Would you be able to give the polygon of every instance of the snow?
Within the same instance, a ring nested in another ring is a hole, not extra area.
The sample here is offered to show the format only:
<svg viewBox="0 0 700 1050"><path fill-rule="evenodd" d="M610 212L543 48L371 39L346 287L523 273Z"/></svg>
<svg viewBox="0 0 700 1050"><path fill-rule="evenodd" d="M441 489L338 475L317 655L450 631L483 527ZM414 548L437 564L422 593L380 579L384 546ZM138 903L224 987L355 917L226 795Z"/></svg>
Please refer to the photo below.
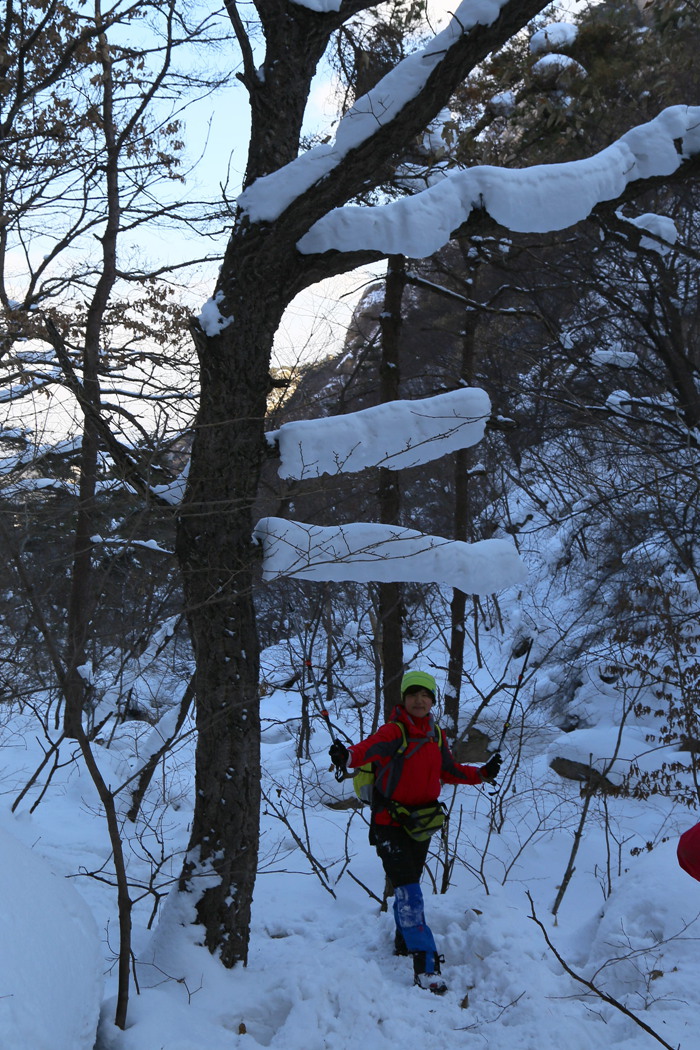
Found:
<svg viewBox="0 0 700 1050"><path fill-rule="evenodd" d="M502 115L508 115L514 110L516 103L516 97L513 91L509 90L505 90L496 94L489 99L488 106L494 113Z"/></svg>
<svg viewBox="0 0 700 1050"><path fill-rule="evenodd" d="M485 540L470 544L421 533L411 529L373 523L359 523L333 527L321 527L274 517L265 517L257 523L253 536L264 548L263 579L270 580L285 576L301 579L329 580L438 582L457 587L470 594L489 594L523 582L527 574L513 544L503 540Z"/></svg>
<svg viewBox="0 0 700 1050"><path fill-rule="evenodd" d="M172 505L177 505L182 502L185 494L190 465L189 458L182 472L172 481L166 484L152 486L152 492L160 499Z"/></svg>
<svg viewBox="0 0 700 1050"><path fill-rule="evenodd" d="M88 906L69 882L52 871L40 854L24 845L4 827L0 826L0 1030L0 1046L5 1050L92 1050L102 994L102 949L95 921Z"/></svg>
<svg viewBox="0 0 700 1050"><path fill-rule="evenodd" d="M621 389L611 392L606 399L606 405L614 412L625 415L630 413L631 409L631 397L628 391Z"/></svg>
<svg viewBox="0 0 700 1050"><path fill-rule="evenodd" d="M323 12L338 11L343 0L291 0L299 6L305 7L310 10L323 13Z"/></svg>
<svg viewBox="0 0 700 1050"><path fill-rule="evenodd" d="M278 444L281 462L278 472L281 477L300 479L360 470L375 465L397 470L428 462L461 448L472 446L481 440L491 407L488 395L479 388L463 388L430 398L412 401L400 400L341 416L287 423L267 436L269 442Z"/></svg>
<svg viewBox="0 0 700 1050"><path fill-rule="evenodd" d="M549 75L553 72L564 71L564 70L582 77L586 77L587 73L582 65L569 56L558 53L550 53L545 55L534 63L532 67L532 72L537 75Z"/></svg>
<svg viewBox="0 0 700 1050"><path fill-rule="evenodd" d="M565 22L554 22L535 32L530 39L530 50L532 54L553 50L570 46L574 43L578 35L578 29L575 25Z"/></svg>
<svg viewBox="0 0 700 1050"><path fill-rule="evenodd" d="M552 662L548 621L565 623L573 581L543 566L541 584L553 602L534 630L529 603L537 586L537 558L531 546L529 592L498 595L505 629L481 632L482 669L468 656L472 685L462 694L465 722L500 676L512 636L532 630L535 642L511 729L505 739L501 791L465 786L443 792L453 809L448 839L454 863L449 890L442 895L443 855L434 843L423 883L428 919L444 956L448 995L437 1000L413 987L409 961L391 955L393 919L362 886L380 898L385 878L367 839L366 811L332 808L353 796L350 782L336 783L327 766L330 735L312 697L310 758L298 759L302 700L294 681L308 653L290 623L288 636L261 655L267 691L261 700L263 787L271 801L262 808L260 869L256 885L248 966L226 971L200 943L188 896L172 893L161 903L157 927L147 929L154 901L143 886L167 894L187 846L193 799L193 736L191 723L154 778L140 823L122 822L129 873L134 889L134 953L139 992L132 985L126 1030L114 1027L116 894L108 879L110 850L94 788L65 740L50 782L43 775L13 815L9 807L42 758L45 741L32 714L5 710L0 728L3 761L0 821L13 832L0 834L1 935L0 978L0 1047L9 1050L92 1050L101 975L105 984L96 1050L348 1050L359 1045L371 1050L424 1050L440 1033L457 1044L492 1050L595 1050L641 1050L655 1041L612 1005L596 998L562 969L531 916L531 907L568 965L638 1014L674 1048L698 1050L697 936L700 929L700 888L676 865L677 836L698 818L669 799L592 798L571 883L554 922L551 911L581 815L579 784L562 780L549 769L553 757L568 757L603 768L617 749L619 709L624 693L601 681L593 663L571 708L586 718L587 725L566 734L550 721L546 698L556 701L567 654ZM368 620L350 616L334 636L345 693L331 706L332 725L357 741L375 698L373 657L355 655L375 642ZM174 708L158 724L116 723L109 730L109 746L94 743L97 759L110 785L125 782L173 731ZM445 620L432 641L405 639L409 666L430 668L444 694L447 663ZM619 747L619 773L634 760L654 767L645 727L631 716ZM511 707L512 685L495 695L477 724L494 742ZM544 558L557 533L534 521L530 540ZM521 663L509 662L505 681L515 682ZM297 846L306 841L321 874ZM1 996L14 980L12 1002Z"/></svg>
<svg viewBox="0 0 700 1050"><path fill-rule="evenodd" d="M337 209L320 219L297 244L304 253L365 250L402 254L415 258L427 257L442 247L476 207L483 207L500 225L517 232L547 232L568 228L586 217L598 203L618 197L629 183L639 179L674 173L683 160L700 151L700 107L677 106L665 108L656 118L623 134L617 141L594 156L582 160L514 169L480 166L454 172L419 194L374 207L349 206Z"/></svg>
<svg viewBox="0 0 700 1050"><path fill-rule="evenodd" d="M273 221L296 199L319 180L325 177L353 149L369 138L382 126L389 122L423 87L434 69L443 61L446 52L477 24L490 25L509 0L462 0L447 27L435 36L426 47L409 55L388 73L370 92L358 99L339 122L334 143L316 146L277 171L258 179L239 196L238 203L252 222Z"/></svg>
<svg viewBox="0 0 700 1050"><path fill-rule="evenodd" d="M591 946L591 957L608 960L612 956L617 958L606 966L606 977L612 994L621 998L631 992L630 1002L634 1009L645 1010L654 997L654 981L664 980L666 996L675 996L682 1000L689 975L697 966L696 935L686 927L697 920L700 909L700 899L697 894L687 891L694 886L674 862L675 840L662 845L632 869L622 883L618 892L607 902ZM640 952L651 947L654 953L653 968L646 962L646 983L640 987L640 967L637 959L629 957L631 951ZM688 1035L682 1046L694 1050L693 1035ZM672 953L674 957L672 966L667 965ZM660 942L675 940L673 945Z"/></svg>
<svg viewBox="0 0 700 1050"><path fill-rule="evenodd" d="M11 485L5 486L3 491L7 498L11 498L19 494L52 490L58 492L65 492L74 493L76 490L76 484L59 478L47 478L38 477L34 478L25 478Z"/></svg>
<svg viewBox="0 0 700 1050"><path fill-rule="evenodd" d="M24 465L29 464L47 454L58 455L68 455L80 447L80 438L67 439L54 444L40 444L24 451L19 455L0 458L0 476L9 474ZM13 436L6 431L3 431L4 436Z"/></svg>
<svg viewBox="0 0 700 1050"><path fill-rule="evenodd" d="M678 231L674 221L670 217L652 213L645 213L636 217L630 217L624 216L624 220L641 229L647 230L653 237L640 237L640 246L656 251L662 256L668 254L678 238Z"/></svg>
<svg viewBox="0 0 700 1050"><path fill-rule="evenodd" d="M211 338L216 336L233 322L233 317L226 316L222 315L219 309L219 305L223 298L223 292L217 292L214 297L208 299L203 305L197 319L202 329L207 336Z"/></svg>
<svg viewBox="0 0 700 1050"><path fill-rule="evenodd" d="M345 808L353 788L335 782L328 768L326 725L312 708L309 756L301 758L302 695L287 684L303 676L305 651L292 631L261 659L269 692L261 700L264 804L248 966L227 970L201 945L190 898L173 891L187 846L193 810L193 724L159 766L135 825L125 818L130 782L176 726L176 704L193 669L164 680L155 649L174 625L170 620L145 652L114 676L108 664L83 669L100 691L103 707L116 706L125 687L158 699L151 724L110 719L92 747L116 798L134 904L134 983L124 1032L114 1026L117 918L109 842L98 797L71 740L60 740L49 698L43 695L0 705L0 1050L352 1050L421 1050L440 1041L487 1050L640 1050L655 1043L631 1019L578 984L557 962L530 913L533 906L549 937L574 969L642 1015L675 1049L698 1050L700 889L676 864L676 839L697 817L671 798L593 797L572 880L555 921L551 911L581 815L580 787L557 778L549 763L561 756L605 769L616 752L615 781L634 763L643 771L659 768L643 718L630 717L620 740L613 710L616 690L587 669L565 709L581 726L565 734L551 712L580 666L552 653L587 625L566 620L584 583L556 566L570 550L580 523L537 520L519 535L529 576L512 540L494 539L470 545L408 529L369 523L327 528L267 517L254 530L264 552L263 578L293 575L303 580L430 580L474 594L500 593L485 605L477 662L470 644L461 713L465 724L487 694L493 695L477 724L494 743L511 717L500 791L465 787L443 793L453 808L446 856L434 841L424 882L427 915L445 958L449 994L439 1001L414 988L408 961L392 957L393 919L378 906L384 875L367 839L366 812ZM484 166L457 172L417 196L380 207L341 209L319 222L299 245L303 251L374 249L422 257L436 251L477 206L514 231L545 231L570 226L635 179L670 173L700 149L700 107L675 106L588 160L508 171ZM380 460L393 464L478 441L488 407L479 391L460 391L448 427L414 403L400 403L343 420L283 426L277 434L285 477L315 476ZM315 149L249 188L240 200L252 221L271 220L404 105L463 31L496 18L502 2L464 0L446 32L403 62L342 119L335 142ZM367 727L375 697L376 639L365 614L353 609L334 639L341 685L333 702L333 724L356 741ZM444 694L449 620L432 594L425 609L435 637L409 636L406 656L434 672ZM514 705L510 645L529 632L535 637L531 673ZM532 52L567 47L576 31L559 23L532 37ZM198 319L209 336L228 325L217 296L205 303ZM663 542L651 541L623 553L622 560L663 560ZM672 243L670 219L643 215L632 222ZM12 814L11 807L55 740L57 753ZM613 347L594 352L595 363L627 366L633 362ZM174 503L182 497L187 472L157 492ZM541 502L554 517L566 498L554 491ZM616 389L607 402L624 413L629 393ZM337 0L304 0L313 10L338 10ZM452 864L447 892L439 893L448 860Z"/></svg>
<svg viewBox="0 0 700 1050"><path fill-rule="evenodd" d="M636 366L639 361L638 355L632 351L624 350L619 344L608 348L595 350L590 354L590 359L593 364L600 365L611 365L622 368L630 368Z"/></svg>
<svg viewBox="0 0 700 1050"><path fill-rule="evenodd" d="M619 748L610 725L603 724L592 728L575 730L555 738L549 745L548 752L551 757L560 757L586 766L590 765L600 773L604 773L611 782L620 783L629 772L629 764L644 752L649 750L646 740L646 729L635 727L624 734ZM658 755L654 755L654 760L658 759Z"/></svg>
<svg viewBox="0 0 700 1050"><path fill-rule="evenodd" d="M130 551L134 549L144 549L167 555L172 556L173 552L163 547L155 539L145 540L123 540L114 538L104 537L100 534L95 534L89 538L93 544L125 551Z"/></svg>

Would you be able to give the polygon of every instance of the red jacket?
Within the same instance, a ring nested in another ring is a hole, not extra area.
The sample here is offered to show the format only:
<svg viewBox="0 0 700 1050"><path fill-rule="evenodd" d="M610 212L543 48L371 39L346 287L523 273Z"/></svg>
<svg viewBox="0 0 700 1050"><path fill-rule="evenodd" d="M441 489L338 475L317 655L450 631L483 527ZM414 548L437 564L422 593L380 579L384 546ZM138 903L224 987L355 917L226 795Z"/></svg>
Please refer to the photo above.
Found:
<svg viewBox="0 0 700 1050"><path fill-rule="evenodd" d="M371 761L375 766L378 790L398 802L411 806L427 805L437 801L443 784L482 784L483 779L477 767L456 763L443 734L441 747L437 742L432 714L421 718L412 718L401 704L392 711L392 721L381 726L378 731L359 743L349 747L349 766L358 767ZM402 740L401 728L394 723L400 721L405 726L408 748L389 770L391 760ZM373 822L384 825L397 825L384 807L373 810Z"/></svg>

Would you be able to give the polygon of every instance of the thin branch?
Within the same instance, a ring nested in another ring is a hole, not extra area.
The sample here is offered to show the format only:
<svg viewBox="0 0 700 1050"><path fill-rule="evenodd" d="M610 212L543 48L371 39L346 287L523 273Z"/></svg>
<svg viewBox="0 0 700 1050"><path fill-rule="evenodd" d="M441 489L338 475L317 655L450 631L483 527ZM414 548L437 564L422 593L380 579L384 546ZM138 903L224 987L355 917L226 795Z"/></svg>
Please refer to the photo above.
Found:
<svg viewBox="0 0 700 1050"><path fill-rule="evenodd" d="M143 477L139 466L135 463L127 449L116 439L109 426L99 411L85 395L83 387L76 374L64 341L52 319L47 317L45 321L49 336L49 340L53 346L65 375L68 387L75 397L86 416L91 419L112 458L121 471L124 480L134 487L140 494L162 506L171 508L169 503L152 490Z"/></svg>
<svg viewBox="0 0 700 1050"><path fill-rule="evenodd" d="M225 0L225 6L235 33L242 57L244 70L243 74L238 74L238 78L251 93L259 81L252 49L249 38L237 7L236 0Z"/></svg>
<svg viewBox="0 0 700 1050"><path fill-rule="evenodd" d="M541 930L548 947L564 970L571 978L591 991L598 997L622 1013L668 1050L678 1050L667 1042L653 1029L615 998L602 990L592 982L574 971L562 957L551 941L545 927L536 914L534 903L529 890L527 894L531 907L530 917Z"/></svg>
<svg viewBox="0 0 700 1050"><path fill-rule="evenodd" d="M385 902L380 898L360 880L355 876L348 867L348 874L356 884L366 891L369 896L383 907Z"/></svg>

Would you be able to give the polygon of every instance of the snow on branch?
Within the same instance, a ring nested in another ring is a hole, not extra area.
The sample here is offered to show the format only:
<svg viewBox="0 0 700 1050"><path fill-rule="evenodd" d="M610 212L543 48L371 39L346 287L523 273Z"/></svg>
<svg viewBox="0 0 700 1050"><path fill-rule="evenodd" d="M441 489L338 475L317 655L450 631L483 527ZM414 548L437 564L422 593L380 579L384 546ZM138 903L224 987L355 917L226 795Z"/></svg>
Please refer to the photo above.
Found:
<svg viewBox="0 0 700 1050"><path fill-rule="evenodd" d="M273 517L260 519L254 531L254 539L263 545L263 579L267 581L283 577L329 581L438 583L457 588L469 594L488 594L525 582L526 571L514 545L508 541L496 539L480 541L472 544L424 534L408 528L372 523L354 523L341 526L324 527Z"/></svg>
<svg viewBox="0 0 700 1050"><path fill-rule="evenodd" d="M481 441L491 408L488 395L478 388L463 388L432 397L418 400L398 400L342 416L291 422L268 434L268 442L277 444L281 460L278 472L281 477L298 479L358 471L373 465L398 470L429 462L455 450L472 446Z"/></svg>
<svg viewBox="0 0 700 1050"><path fill-rule="evenodd" d="M98 533L90 537L90 542L93 544L119 551L126 552L130 552L135 549L139 549L151 551L173 557L174 552L161 546L159 542L155 539L143 540L112 538L104 537Z"/></svg>
<svg viewBox="0 0 700 1050"><path fill-rule="evenodd" d="M339 10L343 0L292 0L293 3L319 13L325 13Z"/></svg>
<svg viewBox="0 0 700 1050"><path fill-rule="evenodd" d="M448 25L423 48L409 55L385 75L373 89L358 99L339 122L334 142L314 147L277 171L256 180L238 197L238 204L248 215L252 222L273 222L301 195L340 164L350 151L369 139L382 127L390 123L410 101L418 96L436 67L444 60L450 49L477 25L491 25L512 0L462 0ZM335 9L331 0L306 0L302 5L318 11Z"/></svg>
<svg viewBox="0 0 700 1050"><path fill-rule="evenodd" d="M47 443L23 449L18 455L9 457L0 457L0 476L8 475L25 467L37 464L46 457L51 456L55 457L68 456L80 449L81 438L77 437L64 440L55 444ZM2 434L3 438L17 438L28 441L28 436L23 432L15 432L3 430Z"/></svg>
<svg viewBox="0 0 700 1050"><path fill-rule="evenodd" d="M619 197L629 183L639 179L671 175L686 160L700 152L700 107L677 105L663 110L656 118L625 133L616 142L590 158L570 162L509 169L483 165L450 173L445 179L418 194L375 207L350 206L336 209L318 221L297 244L303 253L368 250L417 258L427 257L443 247L476 207L483 207L496 222L513 231L534 233L565 229L586 218L597 204Z"/></svg>
<svg viewBox="0 0 700 1050"><path fill-rule="evenodd" d="M651 235L650 237L642 236L639 241L640 247L655 251L662 256L668 254L678 239L678 230L672 218L654 213L645 213L636 217L632 217L621 214L617 216L621 221L631 224L639 229L648 231Z"/></svg>
<svg viewBox="0 0 700 1050"><path fill-rule="evenodd" d="M545 55L533 64L531 73L544 79L554 77L563 72L567 72L571 75L584 78L588 75L584 67L570 56L554 52Z"/></svg>
<svg viewBox="0 0 700 1050"><path fill-rule="evenodd" d="M578 35L578 28L573 24L566 22L553 22L534 33L530 39L529 46L531 54L536 54L546 51L555 51L573 45Z"/></svg>

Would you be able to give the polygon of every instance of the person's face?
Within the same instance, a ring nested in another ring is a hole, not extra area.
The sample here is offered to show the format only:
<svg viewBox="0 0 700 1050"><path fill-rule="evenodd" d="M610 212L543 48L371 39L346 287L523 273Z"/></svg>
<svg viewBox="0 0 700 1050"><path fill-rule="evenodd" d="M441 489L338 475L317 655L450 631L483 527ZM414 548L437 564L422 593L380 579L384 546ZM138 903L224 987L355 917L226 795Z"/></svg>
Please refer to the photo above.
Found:
<svg viewBox="0 0 700 1050"><path fill-rule="evenodd" d="M414 717L423 717L429 714L432 708L433 700L431 693L427 690L422 688L414 692L406 693L403 699L404 706L408 714Z"/></svg>

